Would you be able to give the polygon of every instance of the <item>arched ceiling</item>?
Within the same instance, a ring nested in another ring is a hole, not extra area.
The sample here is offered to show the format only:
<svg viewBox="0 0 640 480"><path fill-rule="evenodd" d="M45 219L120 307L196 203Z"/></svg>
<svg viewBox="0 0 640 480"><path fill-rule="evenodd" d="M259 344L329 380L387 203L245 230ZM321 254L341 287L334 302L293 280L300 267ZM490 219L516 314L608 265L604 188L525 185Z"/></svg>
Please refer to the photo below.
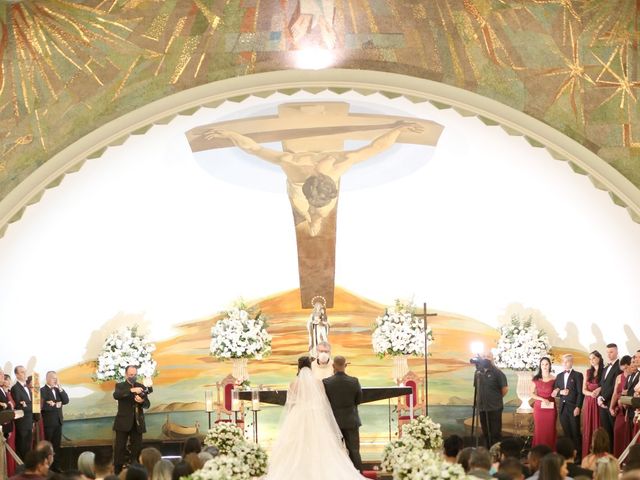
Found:
<svg viewBox="0 0 640 480"><path fill-rule="evenodd" d="M294 40L290 27L300 0L170 0L0 1L0 200L56 153L102 125L151 102L192 87L247 74L295 68L299 50L314 45L326 49L333 57L332 67L388 71L433 80L481 94L533 116L586 146L640 188L639 30L640 4L637 0L581 1L577 0L317 0L326 8L315 15L320 21L305 35ZM334 10L333 31L323 37L321 15Z"/></svg>

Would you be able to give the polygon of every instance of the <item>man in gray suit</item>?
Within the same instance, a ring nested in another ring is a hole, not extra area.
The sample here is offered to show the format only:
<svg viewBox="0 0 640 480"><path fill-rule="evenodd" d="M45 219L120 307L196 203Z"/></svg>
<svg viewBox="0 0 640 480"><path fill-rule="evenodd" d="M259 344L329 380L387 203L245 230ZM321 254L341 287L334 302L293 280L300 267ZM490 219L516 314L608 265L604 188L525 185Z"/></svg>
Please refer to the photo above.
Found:
<svg viewBox="0 0 640 480"><path fill-rule="evenodd" d="M361 424L357 407L362 401L362 390L358 378L346 375L346 359L342 356L335 356L333 362L334 375L323 380L325 390L337 423L340 429L351 460L357 470L362 471L362 462L359 450L360 443L359 436L359 428Z"/></svg>

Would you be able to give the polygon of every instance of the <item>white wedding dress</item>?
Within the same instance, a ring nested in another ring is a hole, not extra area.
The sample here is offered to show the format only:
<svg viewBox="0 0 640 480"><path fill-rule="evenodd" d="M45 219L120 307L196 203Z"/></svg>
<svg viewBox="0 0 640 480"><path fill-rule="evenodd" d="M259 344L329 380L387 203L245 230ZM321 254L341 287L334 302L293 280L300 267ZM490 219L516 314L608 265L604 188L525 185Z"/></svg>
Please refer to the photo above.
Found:
<svg viewBox="0 0 640 480"><path fill-rule="evenodd" d="M297 379L291 385L287 394L287 400L277 439L274 445L269 460L267 480L360 480L365 479L354 467L342 442L342 437L321 381L314 378L310 368L305 367L300 370Z"/></svg>

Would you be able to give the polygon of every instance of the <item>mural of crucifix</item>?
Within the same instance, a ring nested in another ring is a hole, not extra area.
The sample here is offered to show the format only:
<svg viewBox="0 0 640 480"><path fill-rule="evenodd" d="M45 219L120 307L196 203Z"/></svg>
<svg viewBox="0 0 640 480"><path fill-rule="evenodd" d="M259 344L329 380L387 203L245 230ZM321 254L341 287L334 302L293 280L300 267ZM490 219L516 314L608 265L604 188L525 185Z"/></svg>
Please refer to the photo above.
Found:
<svg viewBox="0 0 640 480"><path fill-rule="evenodd" d="M312 308L311 299L317 295L325 297L328 309L333 306L335 278L335 258L337 207L340 177L352 166L387 150L395 143L407 143L435 146L443 129L441 125L428 120L394 116L349 113L349 104L342 102L318 102L314 103L290 103L279 105L277 116L266 116L223 122L196 127L185 133L193 152L236 146L249 154L281 167L286 176L287 191L292 207L296 231L302 308ZM365 140L371 142L358 150L343 151L345 140ZM260 143L282 141L283 151L263 147Z"/></svg>

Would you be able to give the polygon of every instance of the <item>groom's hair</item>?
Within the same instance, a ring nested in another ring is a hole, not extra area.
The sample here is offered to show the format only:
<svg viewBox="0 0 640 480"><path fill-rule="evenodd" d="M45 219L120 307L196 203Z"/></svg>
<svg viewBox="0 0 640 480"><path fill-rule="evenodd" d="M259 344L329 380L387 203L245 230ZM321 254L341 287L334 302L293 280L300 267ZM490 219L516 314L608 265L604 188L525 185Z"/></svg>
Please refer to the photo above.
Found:
<svg viewBox="0 0 640 480"><path fill-rule="evenodd" d="M336 367L340 369L344 369L346 366L346 358L343 356L339 355L334 357L333 364Z"/></svg>

